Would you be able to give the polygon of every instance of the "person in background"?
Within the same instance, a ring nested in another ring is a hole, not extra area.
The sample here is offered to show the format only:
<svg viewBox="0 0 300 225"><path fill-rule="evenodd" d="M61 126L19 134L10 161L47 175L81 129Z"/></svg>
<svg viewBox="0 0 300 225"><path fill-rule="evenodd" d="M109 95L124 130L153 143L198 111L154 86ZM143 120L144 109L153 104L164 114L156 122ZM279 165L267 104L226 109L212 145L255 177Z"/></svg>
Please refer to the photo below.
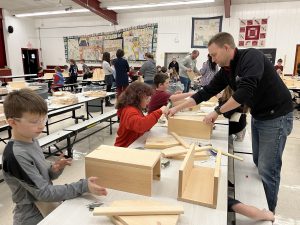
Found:
<svg viewBox="0 0 300 225"><path fill-rule="evenodd" d="M200 80L200 84L202 87L208 85L218 71L219 69L218 65L214 62L212 62L212 58L209 54L207 55L208 59L205 63L204 61L202 68L200 70L200 76L201 74Z"/></svg>
<svg viewBox="0 0 300 225"><path fill-rule="evenodd" d="M66 81L66 83L71 84L73 84L77 82L78 70L78 68L75 61L76 60L70 59L69 77L68 78Z"/></svg>
<svg viewBox="0 0 300 225"><path fill-rule="evenodd" d="M157 65L156 68L156 73L157 73L161 72L161 68L163 68L159 65Z"/></svg>
<svg viewBox="0 0 300 225"><path fill-rule="evenodd" d="M192 92L186 93L180 93L172 94L167 91L169 87L169 80L170 80L168 75L164 73L158 73L154 78L154 83L156 88L155 92L151 97L151 99L148 105L148 113L150 113L162 107L167 105L169 100L173 103L177 101L182 100L193 95L193 93Z"/></svg>
<svg viewBox="0 0 300 225"><path fill-rule="evenodd" d="M114 80L113 74L113 70L110 65L110 53L108 52L104 52L103 54L102 65L103 71L104 69L105 76L106 92L111 92L111 88ZM108 97L106 97L105 100L105 106L110 107L115 105L110 102L110 98Z"/></svg>
<svg viewBox="0 0 300 225"><path fill-rule="evenodd" d="M169 70L170 83L175 83L179 81L180 79L178 73L177 74L176 70L172 69Z"/></svg>
<svg viewBox="0 0 300 225"><path fill-rule="evenodd" d="M68 65L65 65L63 66L64 70L63 72L65 73L69 73L69 69Z"/></svg>
<svg viewBox="0 0 300 225"><path fill-rule="evenodd" d="M137 80L138 80L138 76L136 70L135 72L134 67L130 67L130 69L128 73L128 75L132 81L133 82Z"/></svg>
<svg viewBox="0 0 300 225"><path fill-rule="evenodd" d="M182 62L179 63L179 75L181 83L184 85L184 92L189 92L190 87L191 85L191 81L187 73L188 72L192 71L195 73L199 74L199 71L196 66L197 60L196 60L199 55L199 51L197 50L193 50L191 54L185 57Z"/></svg>
<svg viewBox="0 0 300 225"><path fill-rule="evenodd" d="M120 122L114 146L127 147L146 132L150 130L158 121L162 114L166 112L166 107L162 106L161 108L156 110L145 116L143 113L143 111L147 106L150 100L151 96L153 92L153 88L146 84L141 82L132 82L124 92L120 95L116 105L117 110L117 114L120 118Z"/></svg>
<svg viewBox="0 0 300 225"><path fill-rule="evenodd" d="M150 85L153 85L153 80L156 73L156 62L154 60L153 54L149 53L145 53L145 57L146 61L142 66L140 69L141 74L143 75L144 81L146 83Z"/></svg>
<svg viewBox="0 0 300 225"><path fill-rule="evenodd" d="M129 66L128 61L123 58L124 54L124 52L122 49L118 49L116 53L116 57L117 57L114 61L114 65L116 73L116 77L115 82L116 80L117 96L118 96L126 89L129 84L128 78Z"/></svg>
<svg viewBox="0 0 300 225"><path fill-rule="evenodd" d="M63 86L64 84L64 79L61 68L59 67L55 67L55 73L53 77L53 83L51 84L51 88L52 92L54 92L58 91L58 88Z"/></svg>
<svg viewBox="0 0 300 225"><path fill-rule="evenodd" d="M167 73L167 69L164 65L162 68L161 66L161 73L167 74L165 73Z"/></svg>
<svg viewBox="0 0 300 225"><path fill-rule="evenodd" d="M90 78L91 74L90 69L85 63L85 60L83 59L81 59L80 62L82 65L82 67L83 79L87 79Z"/></svg>
<svg viewBox="0 0 300 225"><path fill-rule="evenodd" d="M179 71L179 65L175 57L172 59L172 63L171 61L168 67L169 70L172 69L174 70L174 68L178 75Z"/></svg>
<svg viewBox="0 0 300 225"><path fill-rule="evenodd" d="M37 77L43 77L44 75L43 68L42 67L38 67L38 70Z"/></svg>
<svg viewBox="0 0 300 225"><path fill-rule="evenodd" d="M227 112L223 114L225 116L224 117L229 119L229 135L234 135L235 137L235 141L243 141L245 134L247 122L246 121L247 114L246 116L247 108L246 106L241 106L237 108ZM224 90L221 97L219 99L219 105L220 107L228 101L233 94L234 93L232 89L228 86L224 89ZM235 122L236 121L230 121L230 119L235 113L239 113L240 115L239 121Z"/></svg>
<svg viewBox="0 0 300 225"><path fill-rule="evenodd" d="M277 60L277 65L275 65L275 69L279 76L280 74L280 77L283 73L283 64L282 66L283 60L281 58Z"/></svg>
<svg viewBox="0 0 300 225"><path fill-rule="evenodd" d="M50 208L54 209L54 204L66 200L78 197L87 191L97 195L107 195L106 189L96 184L97 178L91 177L68 184L60 185L54 185L52 181L58 178L63 172L65 167L71 165L71 159L66 159L63 154L58 157L57 161L50 163L45 157L37 139L42 132L46 124L48 111L47 104L43 98L33 91L28 89L22 89L8 94L4 102L4 111L8 123L12 128L12 139L9 141L4 149L2 160L2 167L4 179L12 193L12 200L15 205L13 212L13 225L37 225L49 212Z"/></svg>

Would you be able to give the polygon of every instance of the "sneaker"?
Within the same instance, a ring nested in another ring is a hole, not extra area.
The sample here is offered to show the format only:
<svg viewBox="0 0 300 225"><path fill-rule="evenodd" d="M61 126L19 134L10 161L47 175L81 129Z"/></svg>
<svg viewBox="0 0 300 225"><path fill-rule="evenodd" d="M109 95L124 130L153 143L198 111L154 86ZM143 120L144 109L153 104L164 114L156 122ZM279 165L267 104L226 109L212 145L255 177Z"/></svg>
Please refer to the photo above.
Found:
<svg viewBox="0 0 300 225"><path fill-rule="evenodd" d="M110 102L108 102L104 105L107 107L111 107L115 105Z"/></svg>

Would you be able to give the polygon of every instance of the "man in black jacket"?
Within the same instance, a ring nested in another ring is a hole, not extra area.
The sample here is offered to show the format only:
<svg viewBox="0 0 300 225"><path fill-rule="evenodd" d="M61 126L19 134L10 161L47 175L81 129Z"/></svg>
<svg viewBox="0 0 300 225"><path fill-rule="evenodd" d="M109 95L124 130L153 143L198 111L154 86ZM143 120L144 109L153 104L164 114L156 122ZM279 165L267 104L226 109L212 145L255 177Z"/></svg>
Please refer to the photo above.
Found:
<svg viewBox="0 0 300 225"><path fill-rule="evenodd" d="M184 108L193 106L203 101L207 101L213 96L220 92L228 85L234 90L234 95L223 105L217 108L203 119L207 123L214 123L219 115L236 108L243 104L249 106L252 117L251 125L252 131L252 142L253 158L263 182L268 204L270 210L274 212L276 207L280 180L280 174L282 162L282 155L285 145L287 136L290 134L293 126L293 109L291 96L285 85L277 74L271 62L259 51L255 49L250 49L238 50L235 46L234 39L229 33L221 32L214 36L208 43L208 49L213 61L217 63L221 68L210 83L192 96L189 100L169 110L168 114L171 115Z"/></svg>

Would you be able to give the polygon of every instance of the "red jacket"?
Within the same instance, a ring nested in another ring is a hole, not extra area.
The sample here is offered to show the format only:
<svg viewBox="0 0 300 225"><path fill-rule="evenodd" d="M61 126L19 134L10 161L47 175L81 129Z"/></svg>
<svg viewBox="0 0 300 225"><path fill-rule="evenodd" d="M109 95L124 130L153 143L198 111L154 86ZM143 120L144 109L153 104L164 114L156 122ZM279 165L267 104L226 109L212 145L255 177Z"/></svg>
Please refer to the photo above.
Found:
<svg viewBox="0 0 300 225"><path fill-rule="evenodd" d="M120 123L118 131L117 130L117 135L116 140L114 145L116 146L123 147L127 147L146 132L148 131L155 125L162 114L162 112L159 108L146 116L144 116L142 112L137 108L132 106L126 106L126 107L119 109L117 113L120 118Z"/></svg>

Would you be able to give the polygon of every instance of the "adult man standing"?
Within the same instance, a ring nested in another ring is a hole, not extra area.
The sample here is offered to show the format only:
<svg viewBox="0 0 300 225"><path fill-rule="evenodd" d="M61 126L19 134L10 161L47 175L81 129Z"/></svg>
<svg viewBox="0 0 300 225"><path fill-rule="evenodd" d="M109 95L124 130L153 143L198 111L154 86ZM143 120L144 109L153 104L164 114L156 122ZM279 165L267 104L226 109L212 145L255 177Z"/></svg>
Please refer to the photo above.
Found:
<svg viewBox="0 0 300 225"><path fill-rule="evenodd" d="M199 51L197 50L193 50L191 54L185 57L183 61L179 63L179 74L181 83L184 85L184 91L182 92L189 92L190 84L191 86L191 81L187 73L187 72L192 71L199 74L199 70L198 70L196 65L197 61L196 59L199 55Z"/></svg>
<svg viewBox="0 0 300 225"><path fill-rule="evenodd" d="M168 114L172 115L181 109L195 105L207 100L221 91L228 85L235 91L231 98L225 104L220 107L216 107L215 110L205 117L204 121L208 123L214 123L219 115L236 108L243 104L248 105L251 109L252 119L251 123L252 133L252 140L253 160L257 167L263 183L268 203L269 209L274 212L276 207L280 180L280 174L282 162L282 155L285 145L287 137L290 133L293 126L292 101L290 93L278 75L270 61L259 51L255 49L248 49L238 50L235 46L234 39L229 33L221 32L214 36L208 43L208 49L213 61L217 63L221 68L220 70L209 84L195 94L187 101L169 110Z"/></svg>

